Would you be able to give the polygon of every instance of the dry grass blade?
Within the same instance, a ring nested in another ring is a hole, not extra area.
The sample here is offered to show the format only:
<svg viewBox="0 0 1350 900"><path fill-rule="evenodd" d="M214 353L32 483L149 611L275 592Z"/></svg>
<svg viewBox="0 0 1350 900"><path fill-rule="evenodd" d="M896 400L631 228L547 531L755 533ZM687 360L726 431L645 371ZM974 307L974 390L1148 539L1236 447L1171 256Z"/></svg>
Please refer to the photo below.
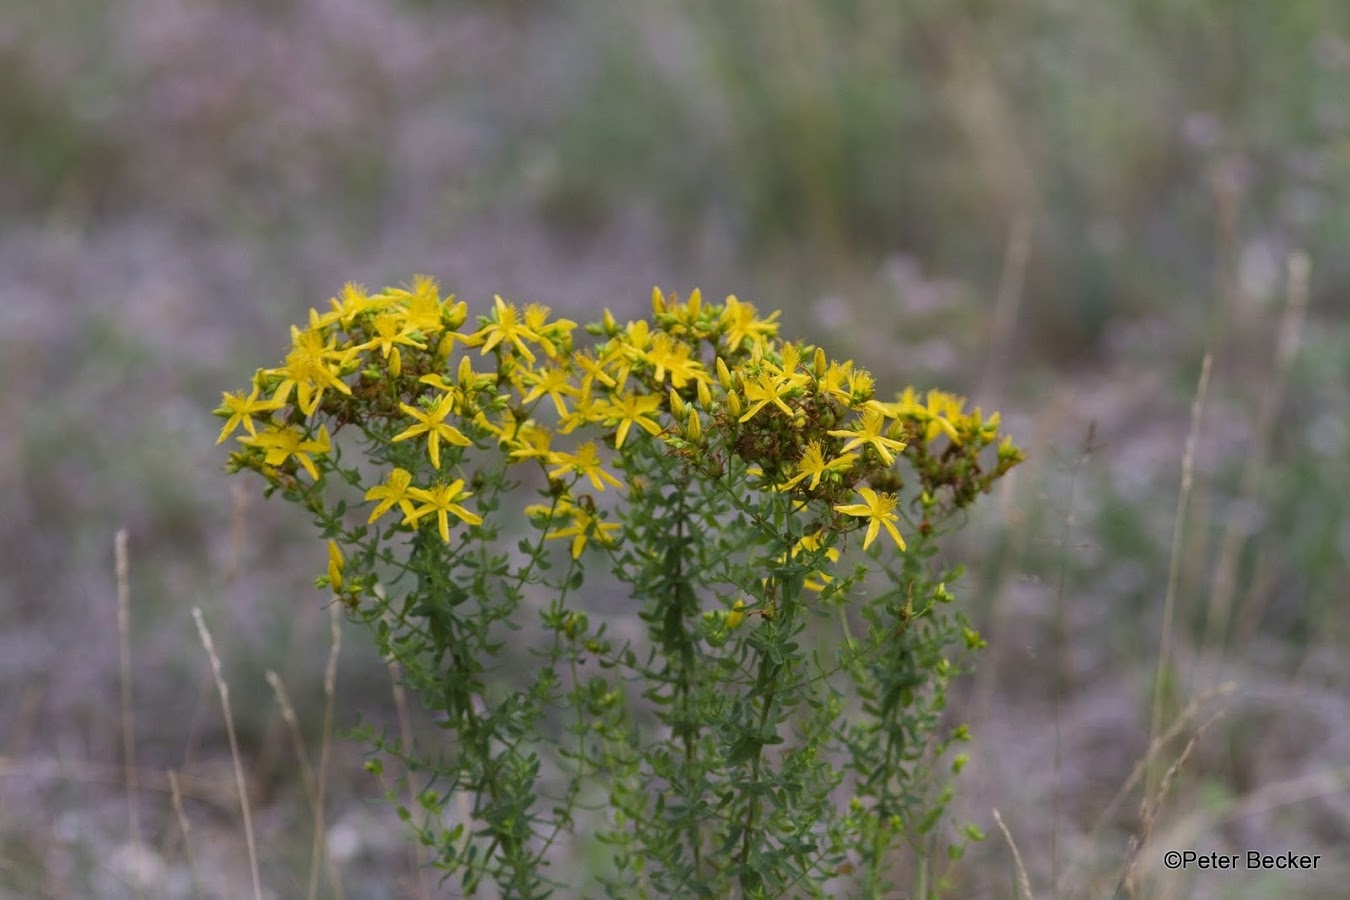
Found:
<svg viewBox="0 0 1350 900"><path fill-rule="evenodd" d="M1133 894L1132 876L1144 847L1148 846L1154 824L1175 779L1197 745L1202 735L1216 722L1225 715L1221 709L1199 726L1178 757L1163 774L1156 792L1150 797L1147 793L1141 801L1140 811L1141 831L1137 841L1133 842L1131 851L1123 868L1114 896L1119 897L1124 891Z"/></svg>
<svg viewBox="0 0 1350 900"><path fill-rule="evenodd" d="M248 853L255 900L262 900L261 882L255 841L246 784L230 702L228 686L223 677L221 664L209 631L206 626L200 608L194 607L192 611L201 641L210 661L214 681L220 698L230 746Z"/></svg>
<svg viewBox="0 0 1350 900"><path fill-rule="evenodd" d="M315 823L311 850L310 873L307 896L312 900L317 894L318 870L323 861L327 859L331 885L336 897L341 898L343 894L340 881L327 849L326 800L326 787L334 723L337 668L341 647L341 631L338 604L330 604L330 650L325 670L324 683L325 703L320 752L319 769L313 803Z"/></svg>
<svg viewBox="0 0 1350 900"><path fill-rule="evenodd" d="M172 804L183 838L186 858L188 862L194 889L194 896L199 897L205 896L202 886L198 867L190 836L190 826L185 813L176 773L171 769L167 774L172 797Z"/></svg>
<svg viewBox="0 0 1350 900"><path fill-rule="evenodd" d="M1245 459L1240 477L1238 497L1257 498L1266 468L1276 421L1284 399L1284 387L1296 356L1308 300L1310 263L1306 253L1292 253L1287 262L1287 283L1285 303L1276 342L1272 376L1266 381L1260 399L1251 448ZM1240 560L1248 536L1238 517L1231 518L1223 537L1214 576L1207 618L1205 646L1217 653L1221 650L1223 632L1231 618ZM1248 609L1243 611L1242 620L1249 623L1256 621L1258 609Z"/></svg>
<svg viewBox="0 0 1350 900"><path fill-rule="evenodd" d="M1010 832L997 809L993 809L993 816L1009 847L1013 856L1014 863L1018 878L1019 897L1023 900L1033 900L1033 896L1028 875L1025 869L1020 853Z"/></svg>
<svg viewBox="0 0 1350 900"><path fill-rule="evenodd" d="M980 399L990 407L998 407L998 386L1006 381L1002 376L1007 365L1019 306L1022 298L1026 272L1031 253L1031 217L1024 210L1014 216L1009 232L1002 269L995 299L990 331L988 355L981 380Z"/></svg>
<svg viewBox="0 0 1350 900"><path fill-rule="evenodd" d="M1181 545L1185 529L1186 511L1192 487L1195 452L1212 363L1212 354L1205 353L1195 395L1192 402L1189 431L1183 456L1181 481L1173 527L1168 576L1160 638L1159 655L1154 684L1151 724L1149 734L1151 748L1159 733L1164 712L1163 696L1166 679L1171 661L1171 635L1182 556Z"/></svg>
<svg viewBox="0 0 1350 900"><path fill-rule="evenodd" d="M290 739L299 766L303 789L312 812L317 815L317 796L313 768L309 761L298 719L283 682L274 670L268 670L265 674L265 679L272 688Z"/></svg>
<svg viewBox="0 0 1350 900"><path fill-rule="evenodd" d="M1050 847L1051 885L1058 885L1060 872L1058 840L1063 766L1062 709L1067 679L1065 655L1068 641L1066 602L1068 561L1066 556L1076 522L1075 507L1078 479L1082 467L1096 450L1096 420L1089 423L1081 453L1071 466L1067 509L1065 515L1064 530L1060 543L1060 567L1057 581L1054 610L1054 651L1052 703L1054 756L1053 760L1054 780L1052 787Z"/></svg>
<svg viewBox="0 0 1350 900"><path fill-rule="evenodd" d="M392 684L393 695L405 753L411 754L413 746L413 735L406 694L402 682L401 671L398 663L392 656L387 662ZM427 900L430 896L425 874L426 869L421 841L412 841L410 851L419 900ZM408 779L409 791L409 809L417 809L417 800L411 779ZM460 798L463 807L464 796L461 792Z"/></svg>
<svg viewBox="0 0 1350 900"><path fill-rule="evenodd" d="M121 723L129 822L129 841L139 844L141 837L139 814L139 787L136 761L131 666L129 566L126 529L118 529L114 539L120 681Z"/></svg>
<svg viewBox="0 0 1350 900"><path fill-rule="evenodd" d="M1227 682L1202 694L1190 702L1164 734L1154 738L1144 756L1137 762L1124 783L1100 813L1091 833L1094 838L1123 801L1141 780L1148 767L1166 747L1180 735L1190 721L1195 718L1203 705L1214 699L1232 694L1236 689L1236 682Z"/></svg>

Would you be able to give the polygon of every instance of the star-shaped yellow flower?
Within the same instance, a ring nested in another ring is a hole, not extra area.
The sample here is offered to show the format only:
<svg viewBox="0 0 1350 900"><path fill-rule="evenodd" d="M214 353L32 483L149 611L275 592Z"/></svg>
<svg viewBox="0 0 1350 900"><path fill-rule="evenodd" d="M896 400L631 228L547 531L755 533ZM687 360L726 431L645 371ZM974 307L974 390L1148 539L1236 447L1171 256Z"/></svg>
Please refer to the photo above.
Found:
<svg viewBox="0 0 1350 900"><path fill-rule="evenodd" d="M675 339L668 334L660 333L653 338L651 349L646 354L647 361L655 368L655 378L658 383L663 383L667 372L671 375L671 384L678 389L682 389L690 380L707 378L699 361L691 358L691 348L689 344Z"/></svg>
<svg viewBox="0 0 1350 900"><path fill-rule="evenodd" d="M483 340L481 353L486 354L499 344L503 346L510 345L530 363L534 363L536 358L532 351L524 344L525 339L540 343L544 339L521 320L519 312L515 306L506 302L499 296L495 296L496 320L489 323L473 336L474 341Z"/></svg>
<svg viewBox="0 0 1350 900"><path fill-rule="evenodd" d="M783 400L793 388L793 384L786 380L775 381L768 372L762 372L755 381L746 383L744 387L746 399L753 404L747 412L738 419L740 423L746 422L767 405L772 403L790 419L795 415L791 409Z"/></svg>
<svg viewBox="0 0 1350 900"><path fill-rule="evenodd" d="M282 403L287 401L293 388L296 392L299 407L306 416L313 415L326 388L331 387L350 396L352 390L339 377L340 371L352 355L352 351L337 351L336 346L336 335L328 335L326 340L322 331L313 328L303 331L292 325L291 330L293 345L283 366L267 371L269 375L283 375L283 380L274 392L274 399Z"/></svg>
<svg viewBox="0 0 1350 900"><path fill-rule="evenodd" d="M426 410L400 403L400 408L405 414L414 419L417 423L391 439L395 442L409 439L427 433L429 454L432 465L439 469L440 465L440 441L443 439L456 446L469 446L473 443L458 430L443 421L453 409L456 401L455 395L447 393L443 395Z"/></svg>
<svg viewBox="0 0 1350 900"><path fill-rule="evenodd" d="M529 404L545 395L552 400L560 418L567 416L568 412L564 398L568 396L577 397L581 391L571 383L571 372L563 367L550 367L540 370L529 369L522 374L523 380L534 386L522 397L522 404Z"/></svg>
<svg viewBox="0 0 1350 900"><path fill-rule="evenodd" d="M602 468L597 445L593 441L582 444L573 454L559 452L552 454L551 460L558 467L548 473L550 478L556 478L570 471L589 478L590 482L597 491L603 491L606 482L617 488L622 488L622 483Z"/></svg>
<svg viewBox="0 0 1350 900"><path fill-rule="evenodd" d="M397 376L401 373L401 357L397 345L401 344L419 349L426 349L426 345L414 337L415 328L404 315L394 312L381 312L374 316L372 326L376 336L355 349L363 350L378 346L387 362L390 375Z"/></svg>
<svg viewBox="0 0 1350 900"><path fill-rule="evenodd" d="M827 433L832 436L850 438L841 451L846 452L856 447L871 445L886 464L890 466L895 460L890 450L901 451L905 446L903 442L886 437L882 433L885 426L885 416L880 410L868 409L862 413L862 421L855 426L855 430L833 430Z"/></svg>
<svg viewBox="0 0 1350 900"><path fill-rule="evenodd" d="M617 424L616 448L621 447L632 425L636 424L650 434L655 435L660 433L662 427L648 416L660 408L661 398L655 395L637 395L626 393L619 399L611 402L605 409L607 423Z"/></svg>
<svg viewBox="0 0 1350 900"><path fill-rule="evenodd" d="M775 311L765 319L760 319L753 304L742 303L733 295L727 297L724 308L719 321L728 351L733 353L741 348L744 341L748 338L757 343L776 334L778 326L776 320L780 313Z"/></svg>
<svg viewBox="0 0 1350 900"><path fill-rule="evenodd" d="M462 521L474 525L482 524L482 519L456 502L473 495L469 492L463 492L464 479L457 479L449 484L439 483L429 489L409 488L408 495L413 499L422 501L422 505L415 508L406 520L410 524L414 524L424 516L433 513L437 516L439 533L444 543L449 543L448 515L453 514Z"/></svg>
<svg viewBox="0 0 1350 900"><path fill-rule="evenodd" d="M396 466L391 472L384 483L368 489L364 496L364 500L379 500L380 502L368 518L368 524L372 524L387 511L397 504L405 515L405 521L412 518L414 509L409 493L412 477L409 471Z"/></svg>
<svg viewBox="0 0 1350 900"><path fill-rule="evenodd" d="M906 549L905 542L894 524L899 518L894 511L897 504L896 494L878 494L873 488L863 487L858 490L865 502L846 505L835 505L834 510L853 516L869 518L869 522L862 549L867 549L876 537L881 527L885 527L901 551Z"/></svg>
<svg viewBox="0 0 1350 900"><path fill-rule="evenodd" d="M327 455L331 450L330 436L326 426L321 426L316 439L306 439L303 431L295 426L272 424L263 432L254 437L241 439L241 443L265 449L265 465L277 467L293 456L315 481L320 477L310 454Z"/></svg>
<svg viewBox="0 0 1350 900"><path fill-rule="evenodd" d="M349 328L356 319L366 313L380 309L388 304L389 298L383 295L370 296L363 285L350 281L343 285L340 302L337 298L330 299L332 311L319 318L316 324L340 323L343 328Z"/></svg>
<svg viewBox="0 0 1350 900"><path fill-rule="evenodd" d="M573 539L570 547L572 559L579 558L585 547L588 540L593 536L601 546L611 547L614 543L614 533L620 530L621 526L617 523L612 523L601 521L587 502L580 505L563 500L556 509L542 504L532 505L526 508L526 514L533 518L548 516L551 512L553 521L564 515L571 518L573 524L546 534L544 539L551 539L569 537Z"/></svg>
<svg viewBox="0 0 1350 900"><path fill-rule="evenodd" d="M812 441L808 445L798 465L798 473L783 485L783 489L790 489L809 476L811 480L809 487L814 491L818 486L822 475L832 471L846 471L858 457L856 453L847 453L828 461L824 457L823 451L818 441Z"/></svg>
<svg viewBox="0 0 1350 900"><path fill-rule="evenodd" d="M251 437L257 434L253 419L254 414L272 411L280 408L283 404L275 399L263 401L259 399L259 387L255 384L250 394L246 399L242 391L222 393L222 405L214 413L219 416L228 418L218 437L217 444L223 443L241 424Z"/></svg>

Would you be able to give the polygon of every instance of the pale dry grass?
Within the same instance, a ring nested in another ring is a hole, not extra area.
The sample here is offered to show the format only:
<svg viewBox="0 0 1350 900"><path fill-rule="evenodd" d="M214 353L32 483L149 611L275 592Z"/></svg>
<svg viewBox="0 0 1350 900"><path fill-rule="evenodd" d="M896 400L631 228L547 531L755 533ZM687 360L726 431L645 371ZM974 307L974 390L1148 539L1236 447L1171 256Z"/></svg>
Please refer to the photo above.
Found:
<svg viewBox="0 0 1350 900"><path fill-rule="evenodd" d="M194 607L192 611L201 641L209 659L227 731L239 800L255 900L262 900L262 888L247 786L230 704L228 685L223 676L220 661L210 633L205 624L200 608Z"/></svg>

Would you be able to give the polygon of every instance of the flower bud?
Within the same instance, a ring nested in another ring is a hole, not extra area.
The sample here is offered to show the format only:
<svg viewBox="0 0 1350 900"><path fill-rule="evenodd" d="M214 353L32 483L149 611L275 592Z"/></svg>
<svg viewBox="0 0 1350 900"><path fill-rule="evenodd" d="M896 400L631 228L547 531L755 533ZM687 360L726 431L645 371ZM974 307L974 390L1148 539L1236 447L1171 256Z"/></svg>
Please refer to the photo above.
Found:
<svg viewBox="0 0 1350 900"><path fill-rule="evenodd" d="M737 600L732 610L727 614L726 621L726 626L728 630L733 630L739 627L744 618L744 610L746 605L744 600Z"/></svg>
<svg viewBox="0 0 1350 900"><path fill-rule="evenodd" d="M733 417L739 418L742 413L742 405L738 396L734 391L729 391L727 395L727 408Z"/></svg>
<svg viewBox="0 0 1350 900"><path fill-rule="evenodd" d="M666 303L661 291L658 286L654 286L651 294L653 313L656 315L664 314L667 310Z"/></svg>
<svg viewBox="0 0 1350 900"><path fill-rule="evenodd" d="M712 401L711 392L706 382L700 379L697 383L697 394L700 405L705 411L711 411L712 407Z"/></svg>
<svg viewBox="0 0 1350 900"><path fill-rule="evenodd" d="M676 390L672 387L669 391L669 398L670 410L673 416L677 420L683 420L687 414L687 406Z"/></svg>
<svg viewBox="0 0 1350 900"><path fill-rule="evenodd" d="M718 380L724 390L730 391L732 383L730 373L723 359L719 356L716 360L716 369Z"/></svg>

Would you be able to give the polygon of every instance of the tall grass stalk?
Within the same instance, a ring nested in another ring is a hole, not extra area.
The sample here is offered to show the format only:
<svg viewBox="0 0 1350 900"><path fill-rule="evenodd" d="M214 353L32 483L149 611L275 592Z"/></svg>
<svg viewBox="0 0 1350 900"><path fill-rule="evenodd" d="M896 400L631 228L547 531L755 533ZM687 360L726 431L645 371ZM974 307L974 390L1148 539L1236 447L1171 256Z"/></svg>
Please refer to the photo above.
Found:
<svg viewBox="0 0 1350 900"><path fill-rule="evenodd" d="M1212 353L1205 353L1191 409L1190 426L1183 456L1181 480L1174 522L1167 585L1161 626L1158 661L1155 675L1149 741L1151 747L1160 732L1164 714L1164 689L1171 672L1171 650L1173 622L1178 582L1182 557L1181 546L1185 529L1187 506L1192 489L1195 451L1212 365ZM1146 794L1154 793L1156 785L1150 769Z"/></svg>
<svg viewBox="0 0 1350 900"><path fill-rule="evenodd" d="M1096 421L1092 421L1089 426L1081 452L1071 466L1068 502L1061 545L1061 557L1056 590L1054 617L1055 621L1053 679L1054 779L1052 791L1050 849L1051 883L1057 886L1059 882L1058 834L1060 825L1061 784L1063 763L1061 710L1066 681L1065 656L1068 642L1066 612L1066 583L1068 564L1064 555L1072 544L1072 536L1075 525L1075 506L1077 482L1081 470L1095 450Z"/></svg>
<svg viewBox="0 0 1350 900"><path fill-rule="evenodd" d="M127 545L127 531L123 528L116 532L114 541L120 683L121 723L128 812L129 841L134 845L139 845L141 838L139 807L139 785L136 758L131 665L129 565ZM138 884L137 895L141 891Z"/></svg>
<svg viewBox="0 0 1350 900"><path fill-rule="evenodd" d="M194 607L192 613L204 648L210 661L213 678L221 703L230 747L239 799L255 900L262 900L262 891L256 844L254 836L249 800L229 696L228 685L223 677L221 665L210 633L205 624L200 607Z"/></svg>
<svg viewBox="0 0 1350 900"><path fill-rule="evenodd" d="M1270 445L1284 396L1284 388L1296 356L1308 299L1310 262L1306 254L1297 251L1287 258L1285 303L1277 333L1272 371L1261 394L1252 441L1244 460L1236 500L1254 498L1260 493L1262 479L1267 471ZM1220 545L1206 617L1204 646L1219 659L1223 656L1225 642L1224 635L1232 617L1239 559L1248 534L1241 517L1230 516ZM1252 621L1251 611L1245 611L1244 621Z"/></svg>
<svg viewBox="0 0 1350 900"><path fill-rule="evenodd" d="M203 889L197 862L191 839L191 830L182 801L182 795L179 784L177 774L174 770L169 770L167 776L170 787L173 807L181 832L184 842L185 854L189 867L194 890L194 896L200 898L205 896Z"/></svg>

